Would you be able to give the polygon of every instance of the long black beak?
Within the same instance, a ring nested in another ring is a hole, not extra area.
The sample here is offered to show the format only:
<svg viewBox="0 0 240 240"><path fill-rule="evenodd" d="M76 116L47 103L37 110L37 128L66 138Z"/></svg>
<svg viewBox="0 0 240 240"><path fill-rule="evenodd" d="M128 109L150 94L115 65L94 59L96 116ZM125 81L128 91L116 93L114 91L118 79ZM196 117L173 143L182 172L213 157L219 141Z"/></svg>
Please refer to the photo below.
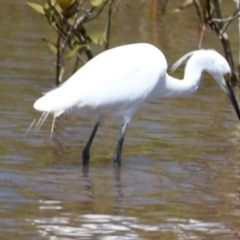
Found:
<svg viewBox="0 0 240 240"><path fill-rule="evenodd" d="M228 90L228 95L232 104L239 119L240 121L240 112L238 104L235 97L234 92L231 85L229 81L226 81L226 85Z"/></svg>

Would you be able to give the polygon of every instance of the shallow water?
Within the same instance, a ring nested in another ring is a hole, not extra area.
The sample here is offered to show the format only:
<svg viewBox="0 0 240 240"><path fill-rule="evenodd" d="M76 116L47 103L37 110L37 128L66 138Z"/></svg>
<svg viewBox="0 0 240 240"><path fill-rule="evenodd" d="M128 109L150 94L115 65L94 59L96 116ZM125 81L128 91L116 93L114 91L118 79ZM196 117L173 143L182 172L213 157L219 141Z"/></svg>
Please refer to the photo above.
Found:
<svg viewBox="0 0 240 240"><path fill-rule="evenodd" d="M239 228L239 191L240 125L228 99L215 82L205 74L199 91L195 95L179 99L158 99L146 104L135 116L129 127L123 149L123 157L121 169L114 169L112 158L120 129L121 119L115 122L105 121L99 130L91 150L91 163L89 169L81 169L81 152L95 122L69 115L62 117L57 121L52 141L50 135L52 118L48 119L39 132L24 135L32 120L41 116L32 107L33 102L44 92L54 87L54 56L40 38L44 37L54 39L49 27L42 18L35 13L23 2L13 3L5 0L1 9L1 25L0 75L1 83L0 106L1 117L0 124L0 207L0 239L56 239L60 240L77 239L116 240L135 239L206 239L210 240L225 239L236 239L234 231ZM135 42L150 42L162 49L170 65L186 52L196 49L198 41L198 24L195 12L191 7L182 14L177 15L171 11L175 6L173 1L169 1L166 15L162 16L157 1L134 1L130 3L123 2L120 12L115 14L111 40L111 46ZM213 32L208 29L204 41L204 46L222 51L221 45ZM235 59L237 59L238 37L236 33L236 25L231 25L229 32ZM101 19L92 25L93 29L105 24ZM226 15L230 14L235 5L226 5ZM183 67L174 74L181 78ZM93 47L93 51L100 52L99 47Z"/></svg>

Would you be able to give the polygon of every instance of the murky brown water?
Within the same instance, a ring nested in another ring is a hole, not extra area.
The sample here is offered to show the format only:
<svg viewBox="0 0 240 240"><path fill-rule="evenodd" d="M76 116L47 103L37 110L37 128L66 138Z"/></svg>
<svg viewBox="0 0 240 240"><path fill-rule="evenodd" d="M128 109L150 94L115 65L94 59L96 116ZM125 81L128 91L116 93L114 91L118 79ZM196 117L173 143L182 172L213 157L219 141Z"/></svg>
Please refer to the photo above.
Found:
<svg viewBox="0 0 240 240"><path fill-rule="evenodd" d="M123 150L123 163L120 171L114 171L112 158L120 127L119 122L106 122L100 129L92 147L90 168L88 173L82 173L81 164L81 151L88 137L94 122L69 116L63 117L57 122L53 142L50 138L51 119L48 120L37 134L29 133L26 137L25 132L33 118L38 118L40 114L33 110L32 104L42 93L54 87L54 57L45 44L41 41L42 37L54 38L48 25L23 2L14 3L3 0L0 11L1 26L0 73L1 84L0 105L1 116L0 128L0 239L55 239L59 240L80 239L108 240L137 239L162 239L167 240L184 239L205 239L209 240L235 239L234 230L240 228L240 212L239 207L240 177L240 124L227 98L214 81L205 76L198 92L190 97L179 99L160 99L147 104L139 111L130 125ZM123 3L121 12L115 15L111 40L111 46L135 42L150 42L162 49L171 64L184 54L196 48L198 41L197 16L191 7L179 16L172 12L174 1L169 2L167 15L162 16L155 0L140 1L134 0L129 3ZM220 43L209 29L204 39L204 46L222 51ZM232 25L229 31L236 60L238 44L237 25ZM227 2L226 15L230 14L235 5ZM101 19L91 27L96 28L103 23ZM175 74L181 77L182 69Z"/></svg>

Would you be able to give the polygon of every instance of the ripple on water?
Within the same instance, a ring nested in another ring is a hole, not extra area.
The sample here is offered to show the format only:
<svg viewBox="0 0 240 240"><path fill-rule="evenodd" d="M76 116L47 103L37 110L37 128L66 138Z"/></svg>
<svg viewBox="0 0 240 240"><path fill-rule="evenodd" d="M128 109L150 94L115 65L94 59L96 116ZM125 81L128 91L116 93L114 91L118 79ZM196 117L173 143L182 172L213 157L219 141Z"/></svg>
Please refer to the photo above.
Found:
<svg viewBox="0 0 240 240"><path fill-rule="evenodd" d="M65 214L63 217L45 218L32 220L31 223L39 229L39 233L45 238L62 240L69 239L76 239L77 236L87 240L91 239L108 240L110 239L115 240L120 240L124 239L131 240L145 239L140 236L143 235L147 235L150 231L152 236L159 237L165 232L170 232L174 233L178 240L195 239L205 239L198 234L204 232L210 237L211 235L228 236L232 235L232 231L225 226L224 224L216 222L205 222L194 219L183 219L171 218L167 219L165 223L152 225L142 223L137 217L118 216L99 214L88 214L76 216Z"/></svg>

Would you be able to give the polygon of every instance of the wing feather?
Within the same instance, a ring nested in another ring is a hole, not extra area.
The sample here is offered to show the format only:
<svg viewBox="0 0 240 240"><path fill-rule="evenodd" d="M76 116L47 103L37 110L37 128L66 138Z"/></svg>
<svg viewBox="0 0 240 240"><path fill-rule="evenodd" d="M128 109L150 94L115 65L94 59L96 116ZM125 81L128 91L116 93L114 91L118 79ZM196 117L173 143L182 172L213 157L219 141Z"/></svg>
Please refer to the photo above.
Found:
<svg viewBox="0 0 240 240"><path fill-rule="evenodd" d="M34 108L40 111L57 112L63 113L67 108L77 107L81 108L86 107L96 108L111 105L121 105L121 104L134 102L146 99L153 90L158 82L160 76L166 73L167 65L166 60L160 50L149 44L134 44L115 48L104 52L100 54L87 63L63 84L60 87L49 92L44 96L35 102Z"/></svg>

